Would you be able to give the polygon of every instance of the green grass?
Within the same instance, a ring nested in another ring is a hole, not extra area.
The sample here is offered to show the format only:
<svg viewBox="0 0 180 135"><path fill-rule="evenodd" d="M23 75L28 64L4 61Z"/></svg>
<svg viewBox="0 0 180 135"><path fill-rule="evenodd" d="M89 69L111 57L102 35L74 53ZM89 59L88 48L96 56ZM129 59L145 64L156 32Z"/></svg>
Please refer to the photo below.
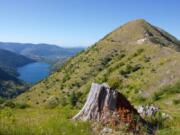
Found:
<svg viewBox="0 0 180 135"><path fill-rule="evenodd" d="M8 108L2 109L0 111L0 135L91 135L92 132L90 128L90 123L84 122L76 122L71 120L72 117L77 111L68 107L60 108L62 107L58 107L55 109L34 108L22 109L12 109Z"/></svg>
<svg viewBox="0 0 180 135"><path fill-rule="evenodd" d="M169 85L162 88L156 92L152 95L152 100L154 101L161 100L159 99L164 98L171 95L175 94L179 94L180 92L180 81L178 81L178 82L172 85ZM178 103L177 99L175 102L176 103Z"/></svg>

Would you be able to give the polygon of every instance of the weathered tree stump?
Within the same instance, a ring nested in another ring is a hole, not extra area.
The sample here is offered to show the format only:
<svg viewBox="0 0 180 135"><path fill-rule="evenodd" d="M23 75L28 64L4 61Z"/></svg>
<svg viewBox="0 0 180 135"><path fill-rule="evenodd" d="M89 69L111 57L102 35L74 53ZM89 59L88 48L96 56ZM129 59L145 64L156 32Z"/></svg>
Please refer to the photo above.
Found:
<svg viewBox="0 0 180 135"><path fill-rule="evenodd" d="M135 132L139 131L140 127L146 123L141 117L138 113L137 111L126 98L125 96L124 96L116 90L115 89L111 89L107 84L100 84L92 83L92 85L86 101L83 107L80 112L73 117L74 120L81 120L85 121L89 120L96 121L100 122L104 124L111 124L115 126L119 124L124 124L129 125L129 129Z"/></svg>
<svg viewBox="0 0 180 135"><path fill-rule="evenodd" d="M121 121L126 122L131 122L133 118L132 117L136 115L139 116L139 115L136 110L130 103L126 98L126 97L121 94L117 91L113 89L109 89L111 88L106 84L99 84L93 83L90 90L87 100L84 106L80 112L77 115L73 117L73 119L78 120L85 120L83 121L90 120L102 121L106 122L110 121L113 117L117 117L118 116Z"/></svg>

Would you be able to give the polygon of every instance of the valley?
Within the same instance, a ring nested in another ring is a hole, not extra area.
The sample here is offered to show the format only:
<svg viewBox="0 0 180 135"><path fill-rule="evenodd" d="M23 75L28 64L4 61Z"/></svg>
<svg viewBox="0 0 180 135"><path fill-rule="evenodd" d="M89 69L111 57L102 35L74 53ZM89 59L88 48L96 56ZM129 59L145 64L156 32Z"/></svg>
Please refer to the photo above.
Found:
<svg viewBox="0 0 180 135"><path fill-rule="evenodd" d="M56 70L56 68L60 68L63 64L69 57L82 50L82 48L63 48L58 46L45 44L36 45L34 44L9 43L6 43L0 42L0 70L2 71L0 75L0 83L1 81L0 90L0 96L3 98L9 98L14 97L25 91L31 87L31 84L36 83L40 81Z"/></svg>

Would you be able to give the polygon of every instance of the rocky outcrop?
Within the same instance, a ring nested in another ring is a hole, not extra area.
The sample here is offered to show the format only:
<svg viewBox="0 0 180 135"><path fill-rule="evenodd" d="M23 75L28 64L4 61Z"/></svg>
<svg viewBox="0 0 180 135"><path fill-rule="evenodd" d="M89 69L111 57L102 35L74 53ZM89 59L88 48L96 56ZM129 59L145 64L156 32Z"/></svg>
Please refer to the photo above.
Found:
<svg viewBox="0 0 180 135"><path fill-rule="evenodd" d="M141 129L140 128L145 122L138 113L137 111L126 98L125 96L124 96L116 90L115 89L111 89L107 84L99 84L93 83L90 90L87 100L84 106L80 112L72 118L75 120L82 120L84 121L89 120L101 122L103 124L111 124L112 126L116 126L120 124L124 124L128 125L128 130L132 130L133 132L137 132Z"/></svg>
<svg viewBox="0 0 180 135"><path fill-rule="evenodd" d="M161 111L160 108L157 107L153 105L145 105L147 106L142 105L137 107L136 107L138 112L141 116L143 118L149 117L154 118L157 116L155 115L161 115L158 117L162 117L163 120L168 119L172 118L171 117L170 115Z"/></svg>

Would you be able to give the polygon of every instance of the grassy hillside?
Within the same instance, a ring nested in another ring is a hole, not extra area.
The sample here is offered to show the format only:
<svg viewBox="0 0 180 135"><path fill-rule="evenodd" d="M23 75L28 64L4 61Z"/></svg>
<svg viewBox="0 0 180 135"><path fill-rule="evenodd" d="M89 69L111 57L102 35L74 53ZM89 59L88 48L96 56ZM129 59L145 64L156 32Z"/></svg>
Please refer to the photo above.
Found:
<svg viewBox="0 0 180 135"><path fill-rule="evenodd" d="M32 105L37 105L35 104L43 105L47 99L51 96L55 96L59 97L62 95L68 96L72 91L81 92L86 95L92 82L106 82L110 83L118 81L118 88L132 101L136 101L136 98L145 98L151 96L156 90L165 85L175 83L179 79L180 75L179 69L180 65L180 53L176 50L179 44L175 44L169 40L163 37L160 32L153 28L156 28L143 20L138 20L136 21L130 22L119 28L114 31L106 36L101 40L94 45L83 52L70 59L60 70L38 84L34 86L31 90L17 98L18 101L26 102ZM160 41L152 42L154 38L162 39ZM164 44L160 43L165 42ZM139 41L143 41L142 43ZM165 43L169 43L168 45Z"/></svg>
<svg viewBox="0 0 180 135"><path fill-rule="evenodd" d="M30 90L17 97L15 101L19 103L26 103L34 107L41 106L47 106L53 97L58 103L63 106L70 103L78 108L82 106L84 102L92 82L100 82L98 83L107 82L112 87L119 89L134 105L143 104L154 104L173 117L173 121L167 124L167 128L157 131L161 134L176 134L180 133L179 129L180 125L179 123L180 117L178 113L180 111L179 108L180 87L178 82L180 77L180 53L179 51L180 45L178 40L166 32L150 24L143 20L135 20L124 25L110 33L91 47L68 60L61 69L31 88Z"/></svg>

